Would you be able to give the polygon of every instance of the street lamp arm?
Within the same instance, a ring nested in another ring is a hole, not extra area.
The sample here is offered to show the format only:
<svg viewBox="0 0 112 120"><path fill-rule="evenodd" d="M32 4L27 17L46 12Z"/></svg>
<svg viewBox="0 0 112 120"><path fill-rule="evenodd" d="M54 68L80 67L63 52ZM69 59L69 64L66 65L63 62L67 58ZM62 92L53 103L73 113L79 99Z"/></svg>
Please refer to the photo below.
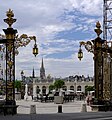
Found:
<svg viewBox="0 0 112 120"><path fill-rule="evenodd" d="M85 46L85 48L88 52L92 52L93 54L94 50L94 44L93 46L92 42L88 41L87 42L81 41L80 43L80 47L83 46Z"/></svg>
<svg viewBox="0 0 112 120"><path fill-rule="evenodd" d="M15 35L15 43L14 41L15 49L15 55L18 55L19 53L18 48L21 47L26 47L33 39L35 43L34 42L34 46L35 50L34 48L35 52L36 53L32 53L36 56L38 53L36 52L38 52L37 48L38 50L36 42L36 37L34 36L29 36L26 34L22 34L19 38L18 34L16 37ZM0 35L0 43L4 43L2 42L6 43L5 38L6 40L6 36L1 34ZM0 46L0 52L1 50L4 51L5 47L5 45L3 44L1 45Z"/></svg>
<svg viewBox="0 0 112 120"><path fill-rule="evenodd" d="M22 34L19 38L17 35L15 42L15 46L16 48L23 47L24 46L25 48L27 44L28 45L31 41L32 40L34 40L36 44L36 37L34 36L29 36L25 34Z"/></svg>
<svg viewBox="0 0 112 120"><path fill-rule="evenodd" d="M16 36L15 41L15 54L18 55L19 53L18 48L21 47L26 47L33 39L35 43L34 45L37 46L36 43L36 37L34 36L29 36L26 34L22 34L19 38L18 35Z"/></svg>
<svg viewBox="0 0 112 120"><path fill-rule="evenodd" d="M93 46L92 42L88 41L87 42L81 41L80 43L80 47L78 53L78 57L80 61L83 57L83 53L81 47L84 46L85 46L85 49L89 52L95 53L94 52L94 44Z"/></svg>

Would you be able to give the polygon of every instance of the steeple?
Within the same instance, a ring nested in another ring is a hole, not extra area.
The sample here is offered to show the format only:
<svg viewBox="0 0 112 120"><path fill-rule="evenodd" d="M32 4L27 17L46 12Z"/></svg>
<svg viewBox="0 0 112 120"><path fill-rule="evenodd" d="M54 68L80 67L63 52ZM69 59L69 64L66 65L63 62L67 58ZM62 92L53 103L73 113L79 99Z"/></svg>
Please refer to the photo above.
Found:
<svg viewBox="0 0 112 120"><path fill-rule="evenodd" d="M43 59L42 57L41 69L42 68L44 68Z"/></svg>
<svg viewBox="0 0 112 120"><path fill-rule="evenodd" d="M45 69L44 68L43 57L42 60L40 71L40 77L41 79L45 79Z"/></svg>
<svg viewBox="0 0 112 120"><path fill-rule="evenodd" d="M32 78L35 78L35 72L33 67Z"/></svg>

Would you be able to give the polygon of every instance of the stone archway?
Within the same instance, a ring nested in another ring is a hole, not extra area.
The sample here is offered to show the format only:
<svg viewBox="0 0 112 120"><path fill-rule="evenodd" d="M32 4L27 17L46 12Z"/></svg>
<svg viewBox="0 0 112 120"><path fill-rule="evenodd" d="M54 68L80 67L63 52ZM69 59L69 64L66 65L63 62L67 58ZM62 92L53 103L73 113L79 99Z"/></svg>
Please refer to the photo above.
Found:
<svg viewBox="0 0 112 120"><path fill-rule="evenodd" d="M74 86L70 86L70 90L73 90L74 92Z"/></svg>
<svg viewBox="0 0 112 120"><path fill-rule="evenodd" d="M36 93L39 94L40 90L39 86L37 86Z"/></svg>
<svg viewBox="0 0 112 120"><path fill-rule="evenodd" d="M62 89L65 91L67 91L67 86L63 86Z"/></svg>
<svg viewBox="0 0 112 120"><path fill-rule="evenodd" d="M42 86L42 94L45 95L46 95L46 86Z"/></svg>

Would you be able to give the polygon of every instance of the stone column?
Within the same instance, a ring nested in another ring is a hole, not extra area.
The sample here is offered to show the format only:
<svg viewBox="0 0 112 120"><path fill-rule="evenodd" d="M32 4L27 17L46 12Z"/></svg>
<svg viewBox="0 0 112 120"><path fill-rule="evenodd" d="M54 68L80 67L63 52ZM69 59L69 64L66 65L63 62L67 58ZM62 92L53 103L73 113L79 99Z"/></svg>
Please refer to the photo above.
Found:
<svg viewBox="0 0 112 120"><path fill-rule="evenodd" d="M49 89L47 85L46 90L46 94L48 94L49 93Z"/></svg>
<svg viewBox="0 0 112 120"><path fill-rule="evenodd" d="M36 91L37 85L33 85L33 97L37 97L37 92Z"/></svg>

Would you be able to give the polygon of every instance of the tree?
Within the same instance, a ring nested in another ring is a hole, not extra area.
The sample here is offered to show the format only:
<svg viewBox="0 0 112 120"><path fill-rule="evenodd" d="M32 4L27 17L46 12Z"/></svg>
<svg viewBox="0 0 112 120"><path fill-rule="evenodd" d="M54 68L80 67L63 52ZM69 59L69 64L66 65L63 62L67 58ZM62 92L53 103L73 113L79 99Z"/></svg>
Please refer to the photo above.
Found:
<svg viewBox="0 0 112 120"><path fill-rule="evenodd" d="M94 91L94 86L86 86L85 89L85 93L87 93L89 91Z"/></svg>
<svg viewBox="0 0 112 120"><path fill-rule="evenodd" d="M52 83L49 87L49 91L53 90L54 88L55 90L55 87Z"/></svg>
<svg viewBox="0 0 112 120"><path fill-rule="evenodd" d="M54 84L54 85L57 90L61 88L62 88L65 83L63 80L56 80Z"/></svg>
<svg viewBox="0 0 112 120"><path fill-rule="evenodd" d="M15 83L15 89L16 87L18 92L19 91L21 90L21 81L20 80L16 80Z"/></svg>

